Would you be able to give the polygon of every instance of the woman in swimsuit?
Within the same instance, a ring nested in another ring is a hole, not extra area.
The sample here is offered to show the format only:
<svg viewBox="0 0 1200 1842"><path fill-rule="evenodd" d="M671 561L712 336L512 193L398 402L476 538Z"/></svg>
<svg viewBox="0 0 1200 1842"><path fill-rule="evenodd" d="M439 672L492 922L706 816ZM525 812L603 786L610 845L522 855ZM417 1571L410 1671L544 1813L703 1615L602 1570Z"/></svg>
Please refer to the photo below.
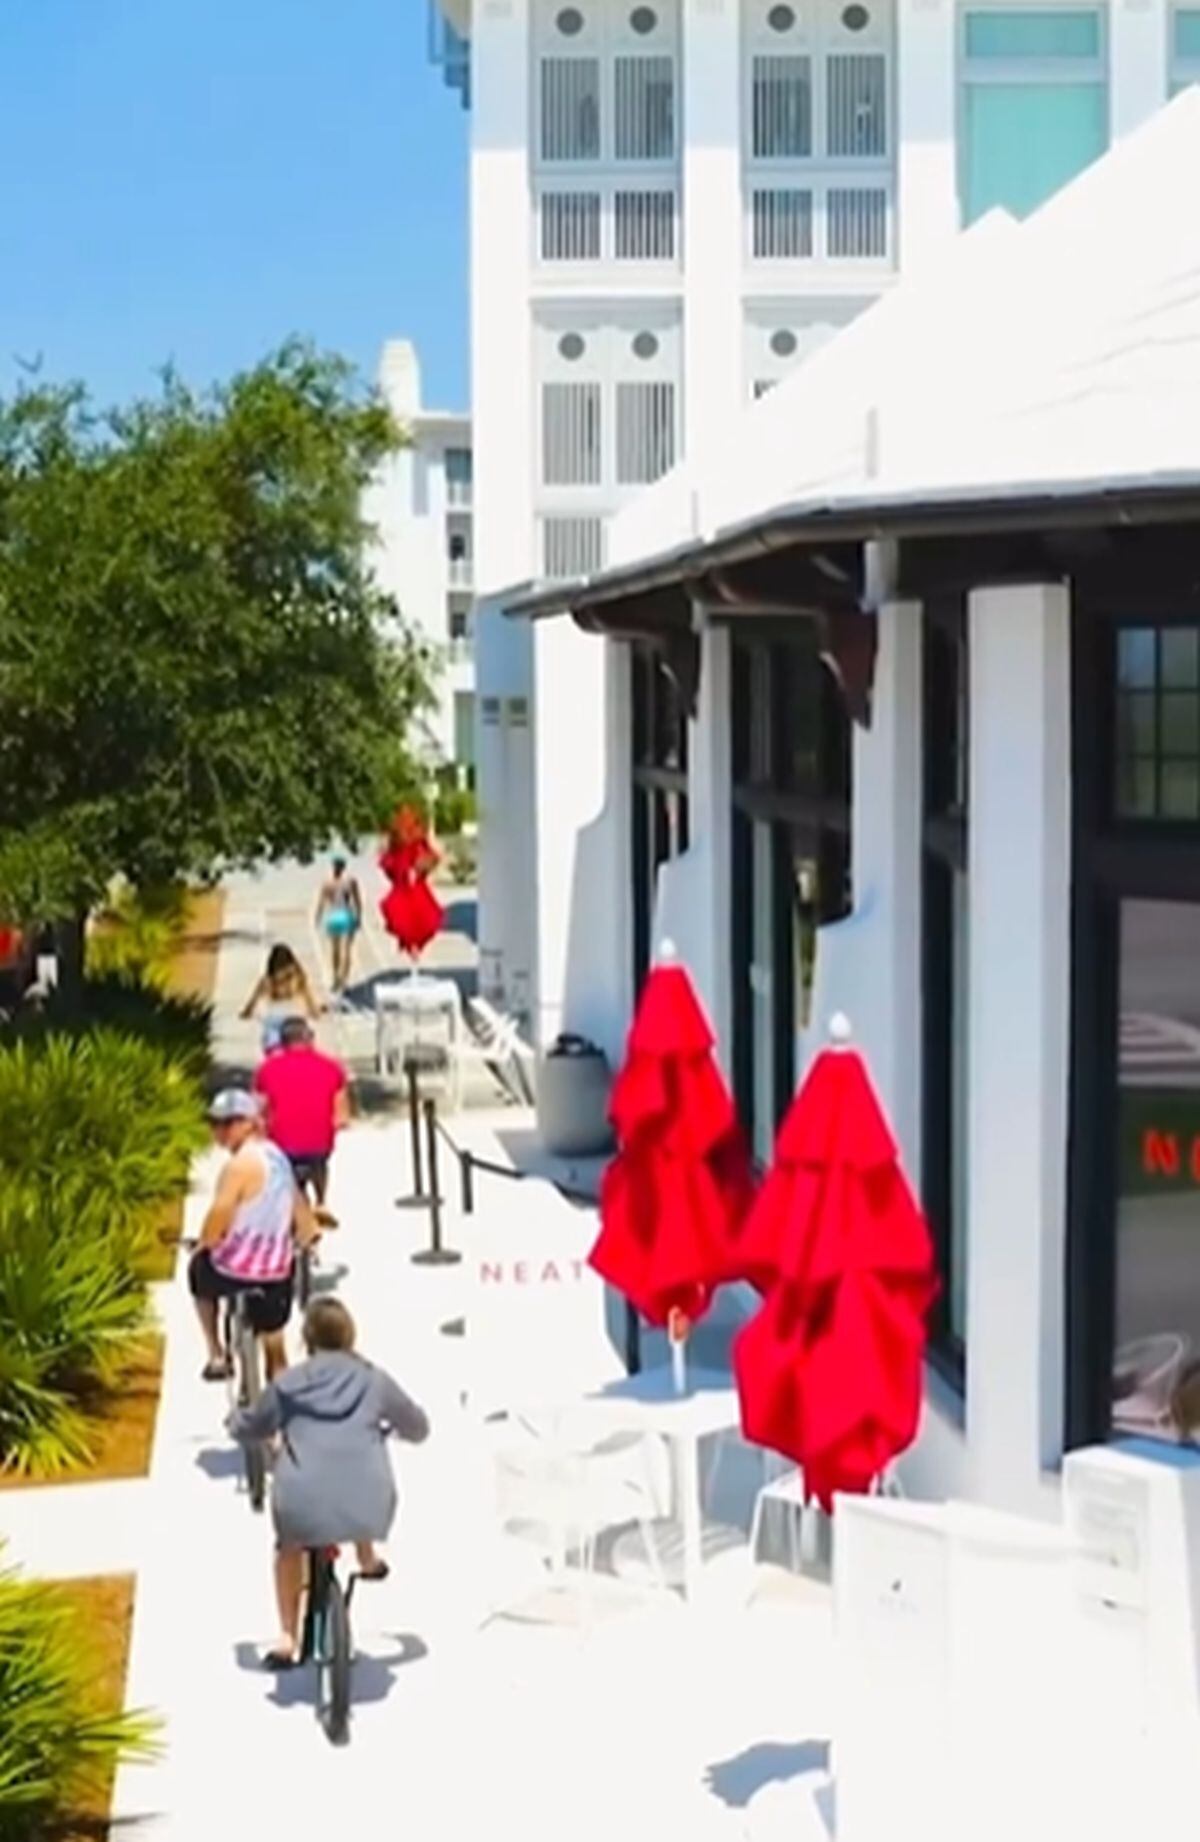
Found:
<svg viewBox="0 0 1200 1842"><path fill-rule="evenodd" d="M316 1019L319 1014L307 977L291 949L282 943L270 949L265 970L240 1014L245 1020L254 1015L260 1004L264 1007L262 1030L262 1048L264 1055L279 1047L283 1023L292 1016Z"/></svg>
<svg viewBox="0 0 1200 1842"><path fill-rule="evenodd" d="M337 857L332 860L331 873L321 888L316 911L316 925L323 929L329 943L331 958L331 987L336 996L343 994L349 979L354 938L361 924L362 906L358 880L348 872L345 859Z"/></svg>

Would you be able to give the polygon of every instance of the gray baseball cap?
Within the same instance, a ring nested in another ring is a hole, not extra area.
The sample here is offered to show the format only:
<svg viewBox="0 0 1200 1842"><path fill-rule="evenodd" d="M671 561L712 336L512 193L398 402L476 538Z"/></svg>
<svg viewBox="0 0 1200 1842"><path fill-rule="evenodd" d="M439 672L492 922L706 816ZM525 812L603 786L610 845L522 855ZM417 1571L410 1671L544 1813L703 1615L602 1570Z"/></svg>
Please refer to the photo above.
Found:
<svg viewBox="0 0 1200 1842"><path fill-rule="evenodd" d="M208 1107L208 1118L211 1123L222 1124L237 1120L258 1120L260 1113L259 1101L250 1091L239 1088L229 1088L216 1093Z"/></svg>

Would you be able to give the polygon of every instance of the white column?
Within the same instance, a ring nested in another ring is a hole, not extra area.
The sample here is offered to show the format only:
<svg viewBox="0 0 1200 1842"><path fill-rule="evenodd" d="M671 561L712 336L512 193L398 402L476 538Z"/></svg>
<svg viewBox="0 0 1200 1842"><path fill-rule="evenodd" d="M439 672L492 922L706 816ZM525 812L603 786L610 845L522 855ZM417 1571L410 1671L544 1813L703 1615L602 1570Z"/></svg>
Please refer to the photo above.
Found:
<svg viewBox="0 0 1200 1842"><path fill-rule="evenodd" d="M474 9L472 28L471 277L472 321L472 368L476 581L481 593L512 585L531 574L532 539L533 433L529 252L531 248L529 168L530 54L528 0L493 0Z"/></svg>
<svg viewBox="0 0 1200 1842"><path fill-rule="evenodd" d="M900 1143L906 1169L914 1183L920 1182L921 968L921 820L922 624L920 603L888 601L878 611L878 642L870 729L855 728L853 740L852 872L855 911L860 915L865 951L855 979L863 993L857 1004L848 988L844 1001Z"/></svg>
<svg viewBox="0 0 1200 1842"><path fill-rule="evenodd" d="M685 271L684 364L684 448L690 457L716 453L744 404L741 295L744 250L740 167L740 84L741 56L738 0L683 0L682 60L683 202L682 224Z"/></svg>
<svg viewBox="0 0 1200 1842"><path fill-rule="evenodd" d="M1110 114L1114 141L1135 130L1165 104L1167 98L1169 13L1168 0L1114 0L1109 10L1111 91Z"/></svg>
<svg viewBox="0 0 1200 1842"><path fill-rule="evenodd" d="M532 574L532 399L529 288L530 211L528 163L530 58L528 0L490 0L474 9L472 32L471 266L475 580L478 594L509 587ZM480 809L479 938L482 982L515 1009L528 1005L537 948L533 867L536 851L536 813L530 723L533 647L532 636L497 611L478 611L476 624L477 776Z"/></svg>
<svg viewBox="0 0 1200 1842"><path fill-rule="evenodd" d="M623 907L606 851L608 715L605 687L605 643L564 616L534 622L533 809L536 819L536 964L534 974L534 1029L537 1042L545 1046L565 1027L593 1036L602 1023L594 995L606 987L608 957L621 926Z"/></svg>
<svg viewBox="0 0 1200 1842"><path fill-rule="evenodd" d="M936 254L960 228L956 157L957 98L956 11L954 0L898 0L897 38L898 214L898 247L901 272L906 276Z"/></svg>
<svg viewBox="0 0 1200 1842"><path fill-rule="evenodd" d="M1063 1371L1063 1268L1065 1240L1070 963L1070 596L1062 584L973 591L969 617L970 695L967 1434L974 1493L983 1500L1017 1510L1036 1510L1040 1474L1061 1452Z"/></svg>

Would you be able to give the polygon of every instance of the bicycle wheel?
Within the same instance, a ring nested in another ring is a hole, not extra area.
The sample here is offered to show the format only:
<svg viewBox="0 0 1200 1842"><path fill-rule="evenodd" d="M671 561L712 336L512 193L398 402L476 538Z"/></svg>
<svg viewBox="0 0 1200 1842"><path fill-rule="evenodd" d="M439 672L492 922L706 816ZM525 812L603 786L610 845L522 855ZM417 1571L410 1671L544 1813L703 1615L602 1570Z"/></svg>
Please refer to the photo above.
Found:
<svg viewBox="0 0 1200 1842"><path fill-rule="evenodd" d="M349 1737L351 1650L349 1614L344 1592L333 1568L329 1565L324 1584L317 1638L318 1686L318 1709L328 1737L335 1744L345 1743Z"/></svg>
<svg viewBox="0 0 1200 1842"><path fill-rule="evenodd" d="M312 1293L312 1267L311 1252L307 1247L298 1252L296 1260L296 1292L297 1304L302 1311L306 1308Z"/></svg>
<svg viewBox="0 0 1200 1842"><path fill-rule="evenodd" d="M244 1306L239 1304L235 1335L236 1341L240 1404L247 1407L254 1405L262 1393L261 1360L258 1339L246 1315ZM251 1508L256 1512L263 1511L266 1494L266 1452L261 1440L246 1440L243 1446L244 1464Z"/></svg>

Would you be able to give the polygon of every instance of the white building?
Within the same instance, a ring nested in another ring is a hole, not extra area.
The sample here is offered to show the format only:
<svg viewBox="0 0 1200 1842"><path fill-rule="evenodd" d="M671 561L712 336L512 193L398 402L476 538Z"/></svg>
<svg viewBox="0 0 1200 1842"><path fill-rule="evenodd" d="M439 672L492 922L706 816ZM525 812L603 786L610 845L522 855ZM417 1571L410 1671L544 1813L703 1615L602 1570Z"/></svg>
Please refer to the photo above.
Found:
<svg viewBox="0 0 1200 1842"><path fill-rule="evenodd" d="M592 1035L616 1058L657 932L670 931L696 974L761 1158L822 1019L836 1003L854 1018L935 1225L945 1278L915 1483L1036 1511L1053 1507L1063 1451L1126 1422L1125 1398L1168 1433L1172 1390L1200 1358L1200 1269L1186 1231L1200 1145L1193 989L1200 987L1200 793L1196 589L1188 552L1200 514L1194 174L1200 167L1200 98L1161 107L1200 74L1200 8L1137 4L1002 7L905 0L864 53L840 46L859 10L691 0L651 28L622 7L537 9L520 0L477 0L471 35L480 584L481 776L486 823L482 937L495 981L528 1001L542 1040L562 1027ZM881 93L885 149L853 184L886 193L884 253L844 255L830 175L838 97L853 82L857 113ZM760 307L798 335L832 307L889 294L757 404ZM577 107L596 157L565 190L597 197L599 233L568 261L546 227L592 220L546 169L564 110ZM674 197L672 256L623 268L619 194L641 188ZM640 122L687 124L671 161L626 186L624 110L637 93ZM561 520L609 515L606 544L568 557L547 547ZM763 176L755 152L780 120L792 151ZM624 473L654 471L674 450L687 458L640 494ZM657 374L638 380L636 334L657 339ZM504 589L571 567L579 578L556 589ZM597 374L570 381L591 351Z"/></svg>
<svg viewBox="0 0 1200 1842"><path fill-rule="evenodd" d="M407 442L385 464L367 496L363 513L376 532L373 568L382 589L394 596L406 619L435 646L441 662L438 708L426 720L426 746L431 760L473 770L475 758L475 714L472 621L474 558L471 422L465 413L432 410L423 405L418 355L411 343L397 339L384 345L379 376L380 389Z"/></svg>
<svg viewBox="0 0 1200 1842"><path fill-rule="evenodd" d="M745 403L803 361L882 292L936 261L954 235L996 203L1022 215L1156 109L1200 68L1200 10L1154 0L1062 5L915 0L443 0L434 3L437 52L472 110L473 415L476 453L479 723L482 978L549 1040L570 1010L573 1024L612 1037L586 996L599 972L584 964L568 992L571 883L603 867L601 679L627 666L574 630L517 629L488 610L488 597L516 582L591 573L612 559L610 518L683 455L720 455ZM654 867L686 844L686 812L671 799L642 825ZM627 973L629 993L645 955L649 925L642 914ZM605 952L618 918L601 910L589 937Z"/></svg>
<svg viewBox="0 0 1200 1842"><path fill-rule="evenodd" d="M906 1474L917 1490L969 1496L1037 1516L1056 1513L1064 1452L1129 1431L1168 1442L1196 1424L1200 1360L1200 594L1193 557L1200 521L1200 237L1186 207L1200 160L1200 94L1190 93L1020 225L1001 213L980 224L744 416L720 460L688 467L613 526L618 561L592 579L511 598L540 629L575 627L606 660L604 794L589 846L609 874L576 888L567 950L567 1024L594 1021L614 1048L625 1024L640 909L677 941L708 1001L743 1114L762 1160L807 1057L835 1008L852 1016L934 1227L945 1289L934 1318L925 1427ZM656 868L641 846L669 802L686 809L685 848ZM594 916L611 889L611 917L598 944Z"/></svg>

